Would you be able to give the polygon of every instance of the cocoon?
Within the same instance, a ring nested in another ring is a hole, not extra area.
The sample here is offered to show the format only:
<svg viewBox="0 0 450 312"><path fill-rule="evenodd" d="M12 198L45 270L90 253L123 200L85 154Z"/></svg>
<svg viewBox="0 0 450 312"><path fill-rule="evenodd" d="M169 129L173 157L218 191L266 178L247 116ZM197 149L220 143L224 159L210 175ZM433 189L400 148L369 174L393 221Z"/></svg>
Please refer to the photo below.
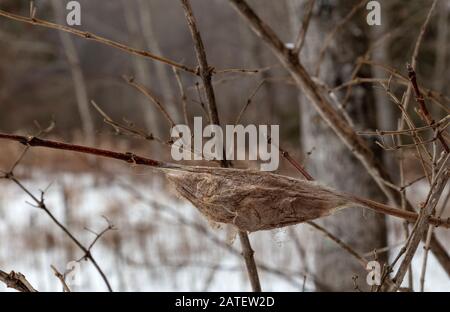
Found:
<svg viewBox="0 0 450 312"><path fill-rule="evenodd" d="M351 195L340 193L316 182L300 180L280 175L264 172L224 168L196 167L180 167L165 170L168 178L174 185L179 194L191 202L207 218L215 222L232 224L241 230L252 232L263 230L269 230L304 222L330 215L341 209L355 206L368 208L383 213L399 217L414 222L417 218L417 214L401 210ZM444 223L438 220L430 220L432 224L448 226L448 222Z"/></svg>

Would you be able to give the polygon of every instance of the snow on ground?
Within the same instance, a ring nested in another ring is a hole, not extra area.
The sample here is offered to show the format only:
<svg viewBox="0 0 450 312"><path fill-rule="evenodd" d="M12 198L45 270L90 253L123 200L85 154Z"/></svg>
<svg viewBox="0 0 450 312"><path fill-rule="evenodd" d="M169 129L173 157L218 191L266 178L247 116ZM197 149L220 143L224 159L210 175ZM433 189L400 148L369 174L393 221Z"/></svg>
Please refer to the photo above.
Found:
<svg viewBox="0 0 450 312"><path fill-rule="evenodd" d="M250 288L239 252L239 242L232 242L232 231L226 228L215 229L204 220L191 205L176 199L167 191L165 184L155 183L149 187L125 177L114 179L99 179L87 174L50 176L35 174L23 183L35 194L39 196L39 190L48 188L45 197L48 208L87 246L96 236L89 231L99 232L107 225L102 216L107 217L119 230L105 234L94 247L93 254L109 279L114 290L127 291L248 291ZM54 264L62 273L70 261L77 259L83 255L50 220L44 212L27 204L31 199L11 181L0 181L0 269L7 272L12 270L22 272L39 291L61 291L61 286L49 266ZM258 258L269 268L261 272L262 285L265 291L301 291L303 284L305 268L295 250L295 245L287 230L274 231L252 234L251 238ZM81 261L73 280L69 277L69 283L74 290L95 291L105 291L105 286L98 273L89 262ZM450 291L450 281L431 254L427 268L426 291ZM413 262L415 281L420 275L423 249L419 248L418 255ZM306 291L313 290L311 277L306 279ZM391 242L399 242L397 238L391 235ZM0 283L0 292L7 289Z"/></svg>

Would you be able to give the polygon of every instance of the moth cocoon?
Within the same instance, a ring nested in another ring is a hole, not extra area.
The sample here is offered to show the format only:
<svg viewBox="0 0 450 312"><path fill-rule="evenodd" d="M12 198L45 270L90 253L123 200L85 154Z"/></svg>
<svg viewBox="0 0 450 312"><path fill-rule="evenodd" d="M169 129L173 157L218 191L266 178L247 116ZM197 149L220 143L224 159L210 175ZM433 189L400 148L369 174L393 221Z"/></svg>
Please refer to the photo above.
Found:
<svg viewBox="0 0 450 312"><path fill-rule="evenodd" d="M299 180L279 175L255 171L245 170L201 167L194 167L181 170L167 170L167 177L175 186L179 194L191 202L204 216L215 222L233 224L241 230L251 232L274 229L315 219L329 215L337 210L352 204L349 199L315 182Z"/></svg>
<svg viewBox="0 0 450 312"><path fill-rule="evenodd" d="M414 223L419 215L415 213L405 211L349 194L344 194L315 182L300 180L267 172L224 168L174 166L163 169L170 181L174 184L177 191L180 195L188 200L210 221L235 225L239 230L251 232L263 230L270 230L313 220L330 215L341 209L351 207L364 207L385 214L401 218ZM450 219L442 220L431 217L429 223L437 226L450 227Z"/></svg>

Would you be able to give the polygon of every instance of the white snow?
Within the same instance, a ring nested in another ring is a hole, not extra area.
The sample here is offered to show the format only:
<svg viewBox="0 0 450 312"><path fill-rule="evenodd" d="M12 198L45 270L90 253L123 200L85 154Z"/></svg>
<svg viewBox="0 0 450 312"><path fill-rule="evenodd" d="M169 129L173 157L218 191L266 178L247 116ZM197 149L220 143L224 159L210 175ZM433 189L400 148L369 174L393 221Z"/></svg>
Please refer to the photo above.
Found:
<svg viewBox="0 0 450 312"><path fill-rule="evenodd" d="M105 215L119 230L106 234L93 248L93 254L109 279L114 290L129 291L248 291L250 288L241 257L214 243L208 236L215 237L226 243L231 241L227 228L215 229L189 204L173 197L172 193L165 191L167 187L161 183L150 186L138 182L135 177L123 177L115 179L95 179L88 174L48 176L44 174L34 174L30 179L22 182L38 196L40 190L51 184L45 195L47 207L66 225L68 210L71 216L70 230L87 246L95 236L84 228L99 232L106 226ZM62 273L69 262L83 255L52 222L44 212L25 203L31 201L23 191L10 181L0 181L0 269L7 272L13 270L23 273L36 289L43 291L61 291L62 287L50 268L53 263ZM251 234L251 239L256 251L256 257L272 268L286 272L284 277L261 270L262 288L267 291L298 291L302 290L304 267L287 230ZM96 291L107 290L98 273L89 262L82 261L74 281L68 280L73 290ZM450 291L450 281L431 253L427 270L426 291ZM413 263L415 279L418 284L423 251L420 247ZM180 223L179 217L207 228L207 236ZM69 205L65 208L64 186L69 193ZM313 290L312 279L308 277L306 287L308 291ZM231 246L239 252L240 247L237 239ZM0 291L8 290L0 282ZM133 189L124 188L123 184L131 185ZM157 203L168 205L158 207ZM392 235L391 240L398 239Z"/></svg>

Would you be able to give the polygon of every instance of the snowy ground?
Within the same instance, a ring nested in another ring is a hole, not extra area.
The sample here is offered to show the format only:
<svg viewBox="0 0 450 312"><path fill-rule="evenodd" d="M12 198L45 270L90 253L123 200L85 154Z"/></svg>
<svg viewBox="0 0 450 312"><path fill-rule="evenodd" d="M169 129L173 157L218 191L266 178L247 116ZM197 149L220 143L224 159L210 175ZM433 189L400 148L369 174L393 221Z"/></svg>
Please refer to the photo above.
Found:
<svg viewBox="0 0 450 312"><path fill-rule="evenodd" d="M133 187L134 181L125 177L112 180L107 178L95 179L90 175L65 174L56 176L35 175L22 182L36 194L51 184L45 197L49 209L87 246L95 236L86 229L98 232L104 228L106 223L102 216L106 216L119 230L106 234L94 247L93 254L108 277L114 290L129 291L249 291L249 286L239 253L228 249L239 250L239 242L233 242L233 231L227 228L215 229L202 218L191 205L173 198L163 184L156 183L151 187ZM79 258L82 254L49 219L44 212L27 204L30 200L25 193L9 181L0 181L0 269L7 272L12 270L22 272L39 291L60 291L62 287L49 268L52 264L63 272L68 262ZM276 231L252 234L251 238L258 258L262 260L267 269L261 271L263 289L267 291L302 291L305 267L296 249L292 233L287 230ZM74 290L101 291L106 289L100 277L89 262L82 262L76 271L75 280L68 280ZM431 254L427 268L426 291L450 291L450 281ZM422 261L422 247L413 261L415 279L418 283ZM313 291L312 280L307 275L305 291ZM305 232L304 224L295 228ZM0 283L0 292L7 289ZM400 241L392 235L391 242ZM308 259L308 263L313 264L313 259Z"/></svg>

